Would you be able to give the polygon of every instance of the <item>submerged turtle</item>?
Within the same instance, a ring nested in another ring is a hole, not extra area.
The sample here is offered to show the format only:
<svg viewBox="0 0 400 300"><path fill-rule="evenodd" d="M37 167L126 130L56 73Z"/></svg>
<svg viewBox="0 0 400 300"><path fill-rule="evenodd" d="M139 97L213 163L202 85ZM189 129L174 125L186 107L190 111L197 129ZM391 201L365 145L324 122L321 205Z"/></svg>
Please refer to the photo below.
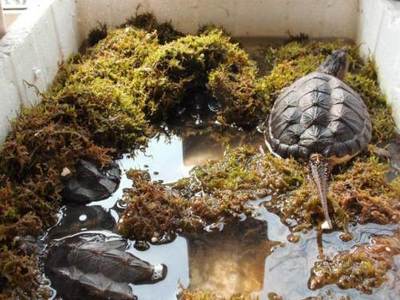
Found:
<svg viewBox="0 0 400 300"><path fill-rule="evenodd" d="M300 160L308 160L312 177L316 185L326 220L322 227L332 229L332 223L329 214L327 200L328 177L333 166L347 161L366 148L371 138L371 122L367 108L360 96L342 80L348 68L347 54L345 50L336 50L322 63L316 71L299 79L290 86L284 89L274 104L268 120L267 128L265 133L267 145L272 152L284 158L291 157Z"/></svg>

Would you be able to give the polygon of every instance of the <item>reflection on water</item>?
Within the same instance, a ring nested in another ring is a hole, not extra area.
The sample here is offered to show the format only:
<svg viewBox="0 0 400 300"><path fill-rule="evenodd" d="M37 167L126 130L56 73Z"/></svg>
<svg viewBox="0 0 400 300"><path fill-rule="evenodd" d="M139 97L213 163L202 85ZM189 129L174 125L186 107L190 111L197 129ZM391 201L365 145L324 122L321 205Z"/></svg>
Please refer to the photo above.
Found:
<svg viewBox="0 0 400 300"><path fill-rule="evenodd" d="M214 227L214 231L177 237L172 243L161 245L152 245L147 251L138 251L133 246L133 241L128 242L127 251L152 264L164 264L169 268L166 279L155 284L132 285L132 290L139 300L174 300L179 286L195 289L207 289L226 297L234 293L245 293L258 296L262 299L267 299L268 293L274 292L286 299L302 299L312 296L322 299L340 299L340 296L349 296L353 299L400 299L395 273L400 271L400 260L396 260L396 268L388 273L388 281L372 295L364 295L354 290L341 290L335 286L327 286L317 291L308 291L307 284L311 269L319 254L316 231L311 231L306 234L300 234L300 241L294 244L287 241L288 229L282 224L277 216L268 212L262 204L266 201L270 201L268 197L248 204L253 208L253 216L239 223L224 227L221 233ZM49 233L50 238L59 238L65 235L83 232L110 234L118 218L118 209L115 204L122 196L124 188L128 188L133 184L126 176L125 172L131 168L148 169L153 180L161 180L168 184L188 175L191 168L208 160L221 158L227 145L234 146L256 140L246 134L222 136L211 133L194 134L192 132L181 136L161 134L151 139L145 152L137 152L133 157L126 155L118 162L123 172L119 189L108 199L87 206L73 207L65 207L60 211L61 220ZM322 238L323 253L330 256L342 250L347 250L356 244L367 242L372 234L390 234L397 226L359 225L350 229L354 236L352 241L344 243L339 239L339 233L324 234Z"/></svg>
<svg viewBox="0 0 400 300"><path fill-rule="evenodd" d="M255 294L262 290L263 286L264 270L264 265L266 257L271 253L271 250L275 243L269 241L267 235L267 225L265 222L253 219L249 219L232 225L227 226L221 231L216 231L188 236L190 283L190 288L215 291L220 295L224 297L229 297L235 293Z"/></svg>

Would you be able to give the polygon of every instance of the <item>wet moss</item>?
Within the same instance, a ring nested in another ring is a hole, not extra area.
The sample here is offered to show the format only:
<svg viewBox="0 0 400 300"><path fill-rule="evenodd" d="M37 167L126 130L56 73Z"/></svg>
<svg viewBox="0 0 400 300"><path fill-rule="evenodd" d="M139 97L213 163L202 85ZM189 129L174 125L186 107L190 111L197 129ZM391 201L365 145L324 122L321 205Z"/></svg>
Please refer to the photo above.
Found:
<svg viewBox="0 0 400 300"><path fill-rule="evenodd" d="M150 181L150 176L147 172L138 170L129 170L128 177L133 180L133 188L128 189L124 192L123 199L127 206L118 224L118 232L124 236L140 241L151 241L152 238L161 239L165 239L168 241L173 238L177 229L181 227L185 216L184 212L187 206L186 201L159 183Z"/></svg>
<svg viewBox="0 0 400 300"><path fill-rule="evenodd" d="M370 295L374 288L378 288L385 282L386 274L392 267L394 256L400 254L399 234L398 232L393 236L381 236L373 237L369 244L359 245L348 251L343 251L331 258L327 257L315 263L311 271L311 275L309 281L309 287L312 289L317 289L329 284L334 284L343 289L354 288Z"/></svg>
<svg viewBox="0 0 400 300"><path fill-rule="evenodd" d="M302 184L305 179L303 167L292 159L280 159L269 153L262 155L255 147L244 146L233 150L227 151L221 161L210 162L203 166L196 167L192 170L192 174L190 188L194 193L199 190L211 193L222 191L230 191L234 192L239 191L261 194L274 194L292 190Z"/></svg>
<svg viewBox="0 0 400 300"><path fill-rule="evenodd" d="M118 224L118 230L121 235L139 241L158 243L168 242L175 238L176 232L195 232L202 229L206 226L226 218L227 224L232 219L240 214L247 212L245 204L249 198L245 195L229 193L216 193L212 195L207 195L197 196L193 195L184 197L177 189L170 189L157 182L151 182L148 173L132 169L129 173L134 182L133 188L125 190L123 199L127 206Z"/></svg>
<svg viewBox="0 0 400 300"><path fill-rule="evenodd" d="M180 180L169 189L156 182L151 182L148 174L138 171L130 171L134 184L133 188L126 191L124 195L124 199L127 205L119 224L120 233L128 237L141 240L150 241L153 237L172 236L178 229L188 232L202 229L206 226L223 220L227 223L243 214L251 214L250 208L245 205L248 201L270 193L280 193L294 189L304 181L304 175L303 168L293 160L283 160L273 157L269 154L265 158L252 147L240 147L226 153L221 161L212 161L203 166L197 167L193 170L190 177Z"/></svg>
<svg viewBox="0 0 400 300"><path fill-rule="evenodd" d="M126 28L112 31L92 48L87 49L84 55L78 55L69 60L61 69L52 87L43 97L43 101L35 107L23 109L19 116L12 124L12 130L0 150L0 172L1 176L0 189L1 200L0 209L0 255L10 257L10 267L13 263L17 267L21 262L34 268L37 264L35 254L22 254L13 242L16 236L37 235L55 222L55 214L61 202L61 191L63 187L61 180L61 171L66 167L73 171L76 160L83 158L95 162L102 167L110 163L113 157L121 151L125 151L145 143L147 130L149 126L144 114L143 104L135 100L131 91L131 69L138 67L151 49L159 44L148 32ZM34 282L33 272L26 273L27 278L31 276L30 280L19 281L17 271L12 272L5 268L0 268L0 278L6 278L6 283L1 289L1 294L13 293L23 298L25 294L35 298L35 288L23 283L27 281Z"/></svg>
<svg viewBox="0 0 400 300"><path fill-rule="evenodd" d="M372 156L366 160L361 158L354 162L352 166L342 173L333 176L330 186L328 197L332 211L335 211L331 215L337 228L346 231L348 222L359 223L396 224L400 219L400 207L398 204L400 200L399 187L399 178L389 183L385 175L390 170L390 166L386 163L382 163L376 157ZM294 231L299 231L311 228L324 220L323 213L314 184L308 180L299 188L288 194L279 196L266 203L267 208L280 216L282 221Z"/></svg>

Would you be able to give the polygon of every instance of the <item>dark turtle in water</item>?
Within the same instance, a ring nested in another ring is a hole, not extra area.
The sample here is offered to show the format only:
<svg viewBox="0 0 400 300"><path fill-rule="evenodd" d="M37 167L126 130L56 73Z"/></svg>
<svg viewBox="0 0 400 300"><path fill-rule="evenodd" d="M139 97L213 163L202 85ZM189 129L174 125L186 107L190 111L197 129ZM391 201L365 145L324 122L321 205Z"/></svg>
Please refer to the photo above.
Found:
<svg viewBox="0 0 400 300"><path fill-rule="evenodd" d="M312 177L316 185L325 216L328 228L332 230L332 223L329 216L327 201L328 178L332 167L337 164L346 162L368 146L371 136L371 122L367 108L360 96L355 91L342 81L348 67L347 54L345 50L336 50L324 61L316 71L299 79L290 86L284 89L275 102L268 120L268 125L266 131L266 141L269 148L272 152L284 158L288 157L308 161Z"/></svg>

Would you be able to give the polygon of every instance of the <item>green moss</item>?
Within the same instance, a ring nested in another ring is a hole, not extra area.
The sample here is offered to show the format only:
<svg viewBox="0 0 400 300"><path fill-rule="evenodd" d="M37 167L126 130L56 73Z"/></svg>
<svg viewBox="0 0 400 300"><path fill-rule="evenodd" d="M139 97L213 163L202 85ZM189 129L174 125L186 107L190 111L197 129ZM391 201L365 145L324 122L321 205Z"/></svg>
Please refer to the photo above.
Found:
<svg viewBox="0 0 400 300"><path fill-rule="evenodd" d="M259 108L259 104L255 99L252 80L256 71L254 65L249 59L247 54L235 44L231 43L229 38L220 31L214 30L198 36L189 35L162 46L147 58L143 66L137 72L136 89L145 100L141 100L156 108L154 114L156 118L166 120L180 108L185 107L189 108L193 103L193 99L196 94L209 89L211 94L215 96L222 106L220 118L223 123L230 123L233 119L232 113L241 112L244 120L255 125L255 110L250 107L255 102ZM217 87L224 90L216 91Z"/></svg>
<svg viewBox="0 0 400 300"><path fill-rule="evenodd" d="M264 117L267 110L262 99L256 89L256 75L257 71L253 64L236 71L232 65L223 65L210 73L209 77L208 86L214 98L219 102L223 109L219 114L219 121L223 124L238 124L245 127L251 127Z"/></svg>
<svg viewBox="0 0 400 300"><path fill-rule="evenodd" d="M349 251L344 251L340 252L332 258L326 258L315 263L311 271L311 275L309 281L309 287L314 290L329 284L334 284L343 289L354 288L370 295L374 288L380 287L386 279L386 272L393 266L393 257L400 253L400 246L398 232L393 236L380 236L372 238L371 243L356 246Z"/></svg>
<svg viewBox="0 0 400 300"><path fill-rule="evenodd" d="M280 159L275 157L269 153L262 155L255 149L251 147L240 147L233 150L227 151L221 161L211 162L203 166L196 167L192 170L192 174L193 181L190 187L193 191L200 190L210 193L229 190L234 192L239 191L248 191L268 194L273 193L279 193L295 189L304 181L304 170L301 165L290 159Z"/></svg>
<svg viewBox="0 0 400 300"><path fill-rule="evenodd" d="M118 232L124 236L140 241L150 241L153 237L157 239L163 238L168 240L175 235L176 230L182 226L185 211L187 204L184 199L166 189L165 187L158 183L150 181L150 175L144 171L134 170L129 170L128 177L134 181L134 186L124 192L123 199L127 206L118 224Z"/></svg>
<svg viewBox="0 0 400 300"><path fill-rule="evenodd" d="M337 228L346 231L347 224L350 222L356 222L364 224L369 222L381 224L396 224L400 219L400 209L397 204L400 200L399 187L400 180L396 180L390 183L386 181L385 175L390 169L389 164L379 162L377 158L372 156L367 160L360 158L346 171L333 176L330 186L328 197L333 212L331 216ZM311 228L324 220L322 208L313 182L305 182L301 187L286 195L281 195L266 203L267 208L280 216L282 221L294 231L299 231Z"/></svg>
<svg viewBox="0 0 400 300"><path fill-rule="evenodd" d="M124 195L124 199L128 206L123 215L119 224L119 232L125 236L136 239L149 241L152 237L171 236L179 229L188 232L203 229L204 226L217 222L223 218L227 223L243 213L250 214L249 208L245 204L250 200L271 193L280 193L294 189L304 181L304 169L293 160L283 160L273 157L269 154L264 158L251 147L240 147L226 153L221 161L212 161L203 166L194 168L190 177L180 180L169 189L155 182L150 182L148 174L137 171L131 171L130 175L134 182L133 188L126 191Z"/></svg>

